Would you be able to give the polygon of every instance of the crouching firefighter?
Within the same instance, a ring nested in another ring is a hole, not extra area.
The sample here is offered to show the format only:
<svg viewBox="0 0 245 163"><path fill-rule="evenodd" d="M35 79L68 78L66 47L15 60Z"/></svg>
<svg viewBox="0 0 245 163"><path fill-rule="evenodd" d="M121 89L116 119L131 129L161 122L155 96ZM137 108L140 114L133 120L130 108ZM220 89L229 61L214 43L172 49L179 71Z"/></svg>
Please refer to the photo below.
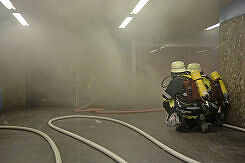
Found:
<svg viewBox="0 0 245 163"><path fill-rule="evenodd" d="M188 65L187 70L188 74L192 74L190 73L194 71L198 71L201 73L202 77L202 79L207 89L210 96L210 97L208 101L209 105L209 108L207 109L205 114L207 122L212 123L218 126L222 126L226 116L227 111L229 106L228 93L226 88L218 72L214 71L216 72L211 73L211 79L209 76L205 75L201 68L200 64L196 63L192 63Z"/></svg>
<svg viewBox="0 0 245 163"><path fill-rule="evenodd" d="M171 64L171 77L172 79L166 89L162 92L163 101L163 105L168 115L166 120L167 126L171 127L172 126L176 126L176 131L187 131L187 129L193 127L197 125L201 127L203 133L207 132L208 126L206 122L204 112L202 100L207 99L208 93L204 90L202 95L199 93L203 86L203 83L199 80L199 76L195 74L196 72L192 76L187 74L186 69L184 63L180 61L176 61Z"/></svg>
<svg viewBox="0 0 245 163"><path fill-rule="evenodd" d="M229 107L229 95L225 85L221 78L220 74L216 71L214 72L212 72L210 76L211 76L211 85L210 102L214 108L215 105L217 109L216 108L217 113L215 117L215 121L213 118L215 116L210 116L210 118L208 117L211 121L212 122L216 123L218 126L222 126L228 111Z"/></svg>

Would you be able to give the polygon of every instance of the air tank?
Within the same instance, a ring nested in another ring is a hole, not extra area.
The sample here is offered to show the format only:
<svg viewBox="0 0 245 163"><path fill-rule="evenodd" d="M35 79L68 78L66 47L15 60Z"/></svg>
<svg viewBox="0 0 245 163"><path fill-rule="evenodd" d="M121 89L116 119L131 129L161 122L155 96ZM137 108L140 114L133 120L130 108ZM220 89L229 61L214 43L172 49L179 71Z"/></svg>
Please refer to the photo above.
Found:
<svg viewBox="0 0 245 163"><path fill-rule="evenodd" d="M198 91L200 95L201 98L205 101L206 101L210 98L209 97L208 91L204 83L203 82L202 77L199 71L195 70L196 71L191 72L191 76L192 78L195 82L198 89Z"/></svg>
<svg viewBox="0 0 245 163"><path fill-rule="evenodd" d="M220 74L216 71L215 71L211 73L211 78L213 81L217 81L218 79L219 83L219 84L221 88L224 98L227 99L228 97L228 92L223 81L222 82Z"/></svg>

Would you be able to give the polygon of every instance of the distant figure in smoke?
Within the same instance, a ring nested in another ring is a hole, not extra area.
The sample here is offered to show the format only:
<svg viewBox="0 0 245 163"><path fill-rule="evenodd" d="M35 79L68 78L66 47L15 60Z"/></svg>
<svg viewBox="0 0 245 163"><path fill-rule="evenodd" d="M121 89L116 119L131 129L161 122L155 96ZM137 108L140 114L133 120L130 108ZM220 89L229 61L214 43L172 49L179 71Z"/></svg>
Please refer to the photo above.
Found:
<svg viewBox="0 0 245 163"><path fill-rule="evenodd" d="M94 70L87 66L86 65L86 64L82 62L78 65L73 67L71 71L72 78L73 82L74 100L74 105L77 106L86 104L91 102L95 100L96 99L96 95L95 90L96 90L98 86L97 85L101 77L98 72L92 71Z"/></svg>

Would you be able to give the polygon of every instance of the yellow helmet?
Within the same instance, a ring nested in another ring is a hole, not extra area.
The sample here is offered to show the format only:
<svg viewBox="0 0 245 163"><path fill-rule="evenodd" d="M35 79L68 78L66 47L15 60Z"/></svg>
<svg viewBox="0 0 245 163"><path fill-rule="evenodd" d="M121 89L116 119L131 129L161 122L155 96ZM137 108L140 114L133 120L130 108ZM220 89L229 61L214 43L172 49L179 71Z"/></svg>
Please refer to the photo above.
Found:
<svg viewBox="0 0 245 163"><path fill-rule="evenodd" d="M171 72L174 73L181 73L186 72L186 70L184 62L180 61L176 61L172 63L171 66Z"/></svg>
<svg viewBox="0 0 245 163"><path fill-rule="evenodd" d="M187 71L192 72L196 70L200 72L202 71L201 67L199 63L192 63L188 65L187 70Z"/></svg>

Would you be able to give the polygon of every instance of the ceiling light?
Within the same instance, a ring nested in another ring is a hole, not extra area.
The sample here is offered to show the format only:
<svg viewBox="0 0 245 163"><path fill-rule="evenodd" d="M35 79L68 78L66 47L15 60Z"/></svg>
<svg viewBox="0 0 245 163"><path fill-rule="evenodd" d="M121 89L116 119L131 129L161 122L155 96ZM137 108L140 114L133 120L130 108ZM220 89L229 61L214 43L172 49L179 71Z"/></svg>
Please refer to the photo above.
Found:
<svg viewBox="0 0 245 163"><path fill-rule="evenodd" d="M159 51L156 49L151 51L149 52L152 53Z"/></svg>
<svg viewBox="0 0 245 163"><path fill-rule="evenodd" d="M216 46L218 47L213 47L212 50L218 49L220 47Z"/></svg>
<svg viewBox="0 0 245 163"><path fill-rule="evenodd" d="M18 21L24 26L29 26L29 25L26 21L22 16L20 13L13 13L13 14Z"/></svg>
<svg viewBox="0 0 245 163"><path fill-rule="evenodd" d="M134 17L127 17L122 23L119 27L120 28L125 28L130 22L133 18Z"/></svg>
<svg viewBox="0 0 245 163"><path fill-rule="evenodd" d="M16 9L13 5L10 0L0 0L3 5L8 9L14 9L15 10Z"/></svg>
<svg viewBox="0 0 245 163"><path fill-rule="evenodd" d="M216 24L205 29L203 30L210 30L220 26L220 23L219 23L217 24Z"/></svg>
<svg viewBox="0 0 245 163"><path fill-rule="evenodd" d="M144 6L149 0L140 0L136 6L131 13L132 14L137 14Z"/></svg>
<svg viewBox="0 0 245 163"><path fill-rule="evenodd" d="M208 50L204 50L196 52L197 53L201 53L208 52Z"/></svg>

